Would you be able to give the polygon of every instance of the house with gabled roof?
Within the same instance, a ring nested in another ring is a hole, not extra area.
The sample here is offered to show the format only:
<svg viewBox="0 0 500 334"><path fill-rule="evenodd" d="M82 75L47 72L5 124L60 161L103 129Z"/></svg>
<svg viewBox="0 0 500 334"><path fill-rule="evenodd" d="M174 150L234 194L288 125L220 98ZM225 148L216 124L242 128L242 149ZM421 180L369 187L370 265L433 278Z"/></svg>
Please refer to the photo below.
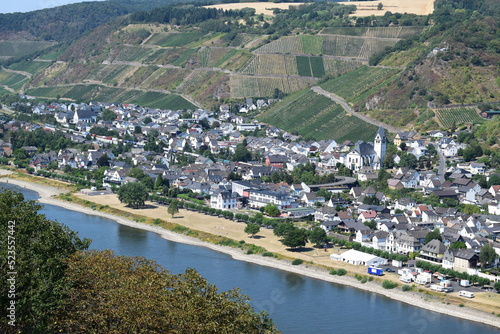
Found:
<svg viewBox="0 0 500 334"><path fill-rule="evenodd" d="M468 249L446 249L443 260L443 267L445 267L459 272L463 272L468 273L470 269L475 269L478 267L479 257L477 253L472 250Z"/></svg>
<svg viewBox="0 0 500 334"><path fill-rule="evenodd" d="M416 259L428 262L439 265L441 265L443 261L444 253L447 248L441 241L437 239L433 239L422 247L418 256Z"/></svg>

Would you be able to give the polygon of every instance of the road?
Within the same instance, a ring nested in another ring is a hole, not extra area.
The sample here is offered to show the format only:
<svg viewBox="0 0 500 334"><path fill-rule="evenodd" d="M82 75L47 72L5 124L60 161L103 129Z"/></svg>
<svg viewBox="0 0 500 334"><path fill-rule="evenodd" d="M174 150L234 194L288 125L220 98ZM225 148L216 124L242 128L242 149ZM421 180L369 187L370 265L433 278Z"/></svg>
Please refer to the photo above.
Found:
<svg viewBox="0 0 500 334"><path fill-rule="evenodd" d="M446 160L443 154L441 149L440 149L438 144L431 142L428 143L432 145L433 145L438 153L439 157L438 173L437 174L441 183L445 182L445 176L444 178L446 164Z"/></svg>
<svg viewBox="0 0 500 334"><path fill-rule="evenodd" d="M310 89L315 92L329 98L333 101L341 105L345 111L356 117L357 117L366 122L372 124L376 126L380 126L390 132L395 133L402 132L403 130L399 128L380 122L369 117L363 114L353 111L344 99L335 94L329 92L325 90L318 86L315 86Z"/></svg>
<svg viewBox="0 0 500 334"><path fill-rule="evenodd" d="M319 188L323 187L327 188L328 187L332 187L349 184L355 183L357 180L356 178L352 177L341 176L337 176L338 181L332 183L318 184L312 185L308 185L309 187L314 188Z"/></svg>

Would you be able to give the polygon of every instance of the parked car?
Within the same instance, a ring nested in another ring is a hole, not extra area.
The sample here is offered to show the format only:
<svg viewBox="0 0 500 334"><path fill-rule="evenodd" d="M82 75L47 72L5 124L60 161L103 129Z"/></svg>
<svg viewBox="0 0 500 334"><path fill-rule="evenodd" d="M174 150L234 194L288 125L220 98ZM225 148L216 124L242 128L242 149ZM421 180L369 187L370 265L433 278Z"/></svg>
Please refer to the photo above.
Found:
<svg viewBox="0 0 500 334"><path fill-rule="evenodd" d="M396 271L390 268L386 268L385 271L388 272L394 272Z"/></svg>

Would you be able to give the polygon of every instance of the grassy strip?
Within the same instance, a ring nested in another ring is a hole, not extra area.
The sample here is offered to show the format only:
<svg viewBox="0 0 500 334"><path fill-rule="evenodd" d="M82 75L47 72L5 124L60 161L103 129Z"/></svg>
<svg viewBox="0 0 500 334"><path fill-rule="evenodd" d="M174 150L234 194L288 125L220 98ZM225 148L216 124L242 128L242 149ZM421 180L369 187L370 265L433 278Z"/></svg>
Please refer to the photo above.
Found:
<svg viewBox="0 0 500 334"><path fill-rule="evenodd" d="M76 185L56 180L32 175L26 173L26 171L15 169L2 167L2 169L10 170L15 174L4 175L0 176L0 178L10 178L22 181L40 184L48 186L60 188L66 191L73 191L77 190Z"/></svg>

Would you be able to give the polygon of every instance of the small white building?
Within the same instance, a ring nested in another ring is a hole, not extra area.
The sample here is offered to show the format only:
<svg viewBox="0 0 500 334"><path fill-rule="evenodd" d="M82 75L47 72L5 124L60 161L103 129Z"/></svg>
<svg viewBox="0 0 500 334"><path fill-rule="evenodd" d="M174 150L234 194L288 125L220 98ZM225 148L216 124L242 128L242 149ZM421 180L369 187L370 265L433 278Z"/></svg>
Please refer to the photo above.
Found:
<svg viewBox="0 0 500 334"><path fill-rule="evenodd" d="M222 191L217 194L212 195L210 199L210 207L212 208L225 210L229 209L233 209L237 207L237 204L238 194L233 192L226 191Z"/></svg>
<svg viewBox="0 0 500 334"><path fill-rule="evenodd" d="M355 265L373 266L375 267L387 264L387 259L383 258L370 254L351 249L341 254L331 254L330 257L332 260L346 262Z"/></svg>

